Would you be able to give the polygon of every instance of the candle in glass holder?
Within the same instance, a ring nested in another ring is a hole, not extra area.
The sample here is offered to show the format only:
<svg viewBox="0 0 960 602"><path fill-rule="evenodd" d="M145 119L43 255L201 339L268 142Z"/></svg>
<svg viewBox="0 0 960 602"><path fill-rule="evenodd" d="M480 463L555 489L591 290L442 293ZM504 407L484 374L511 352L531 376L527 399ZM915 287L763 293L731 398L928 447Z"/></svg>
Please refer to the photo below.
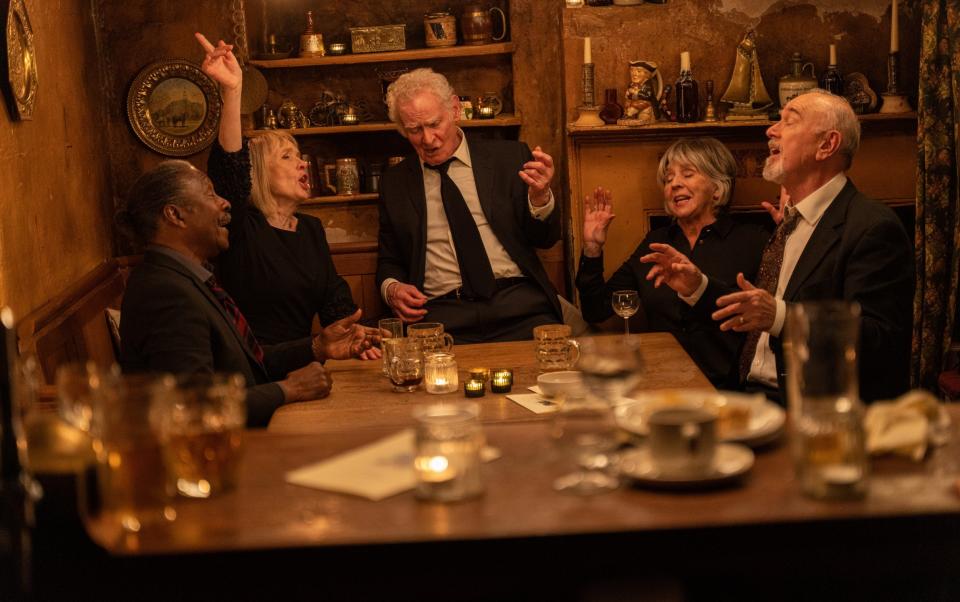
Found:
<svg viewBox="0 0 960 602"><path fill-rule="evenodd" d="M485 384L483 380L470 379L464 382L464 393L467 398L474 398L483 397L485 394Z"/></svg>
<svg viewBox="0 0 960 602"><path fill-rule="evenodd" d="M483 106L479 108L479 119L493 119L495 116L495 112L493 107L487 106Z"/></svg>
<svg viewBox="0 0 960 602"><path fill-rule="evenodd" d="M425 358L425 373L424 378L425 388L428 393L437 394L451 393L457 390L459 386L457 364L452 353L432 353Z"/></svg>
<svg viewBox="0 0 960 602"><path fill-rule="evenodd" d="M469 371L469 375L470 379L474 380L478 380L484 382L488 381L490 376L490 372L489 368L471 368Z"/></svg>
<svg viewBox="0 0 960 602"><path fill-rule="evenodd" d="M479 406L469 401L418 406L414 411L414 417L417 423L416 438L416 452L413 464L417 479L416 495L419 499L441 502L451 502L469 498L481 494L483 490L480 455L484 439L479 420Z"/></svg>
<svg viewBox="0 0 960 602"><path fill-rule="evenodd" d="M511 390L513 382L513 375L511 370L507 369L499 369L494 371L491 378L491 391L495 393L509 393Z"/></svg>

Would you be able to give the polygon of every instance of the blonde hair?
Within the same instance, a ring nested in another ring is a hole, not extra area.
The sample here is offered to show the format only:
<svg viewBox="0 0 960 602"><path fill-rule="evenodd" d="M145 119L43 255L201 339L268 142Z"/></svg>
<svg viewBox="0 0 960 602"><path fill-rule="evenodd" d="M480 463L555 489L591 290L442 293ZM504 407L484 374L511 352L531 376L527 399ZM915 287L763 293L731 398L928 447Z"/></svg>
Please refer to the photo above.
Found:
<svg viewBox="0 0 960 602"><path fill-rule="evenodd" d="M421 92L428 92L433 94L445 109L454 112L451 102L455 92L445 76L428 68L420 68L402 75L388 87L386 98L389 119L402 131L402 126L398 112L398 105L408 101Z"/></svg>
<svg viewBox="0 0 960 602"><path fill-rule="evenodd" d="M256 136L250 140L248 144L251 167L251 203L267 217L271 217L277 213L277 203L271 191L269 172L269 164L285 145L289 143L299 152L298 146L294 137L287 132L273 131L267 131L262 135Z"/></svg>
<svg viewBox="0 0 960 602"><path fill-rule="evenodd" d="M669 146L660 160L657 177L661 186L665 185L667 171L671 163L679 163L689 165L712 182L717 187L718 197L713 203L714 214L719 213L729 202L733 194L737 169L736 161L725 145L715 138L709 137L680 138ZM663 203L669 214L668 202Z"/></svg>

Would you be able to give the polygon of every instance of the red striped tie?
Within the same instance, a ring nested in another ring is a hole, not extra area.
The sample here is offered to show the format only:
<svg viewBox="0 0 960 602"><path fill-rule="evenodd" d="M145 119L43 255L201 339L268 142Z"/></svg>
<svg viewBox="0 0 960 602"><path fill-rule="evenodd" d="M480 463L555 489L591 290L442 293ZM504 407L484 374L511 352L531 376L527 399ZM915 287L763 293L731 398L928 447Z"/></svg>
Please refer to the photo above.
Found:
<svg viewBox="0 0 960 602"><path fill-rule="evenodd" d="M259 363L263 365L264 352L257 340L248 323L236 303L225 290L219 284L215 277L211 275L206 284L230 316L237 331L242 339Z"/></svg>

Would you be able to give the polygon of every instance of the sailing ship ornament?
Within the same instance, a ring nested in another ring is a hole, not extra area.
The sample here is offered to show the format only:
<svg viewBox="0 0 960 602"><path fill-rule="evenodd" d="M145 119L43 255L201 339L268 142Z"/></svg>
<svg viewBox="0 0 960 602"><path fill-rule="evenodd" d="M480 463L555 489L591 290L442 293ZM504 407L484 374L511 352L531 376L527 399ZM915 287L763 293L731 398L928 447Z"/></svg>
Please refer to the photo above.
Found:
<svg viewBox="0 0 960 602"><path fill-rule="evenodd" d="M737 47L735 62L728 87L720 102L730 103L731 107L726 116L726 120L739 120L766 119L769 110L773 102L765 88L760 70L755 41L755 32L750 29Z"/></svg>

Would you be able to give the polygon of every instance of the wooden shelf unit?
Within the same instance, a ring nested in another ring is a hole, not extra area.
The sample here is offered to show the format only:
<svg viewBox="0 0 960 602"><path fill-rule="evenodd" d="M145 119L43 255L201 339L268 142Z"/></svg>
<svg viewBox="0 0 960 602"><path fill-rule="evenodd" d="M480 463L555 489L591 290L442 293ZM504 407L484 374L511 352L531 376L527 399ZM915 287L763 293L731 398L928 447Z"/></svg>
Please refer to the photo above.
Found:
<svg viewBox="0 0 960 602"><path fill-rule="evenodd" d="M511 42L504 42L483 45L461 46L416 49L371 53L347 54L308 58L294 58L263 60L251 60L249 64L266 69L320 67L343 65L454 58L503 54L513 54L515 45Z"/></svg>
<svg viewBox="0 0 960 602"><path fill-rule="evenodd" d="M396 130L396 125L391 122L371 122L348 126L327 126L277 130L289 133L294 136L304 136L346 134L369 132L383 132ZM464 128L501 127L518 127L522 125L522 120L520 116L512 114L501 113L501 115L491 119L482 119L460 120L459 125ZM245 130L243 134L249 137L263 135L267 130Z"/></svg>

